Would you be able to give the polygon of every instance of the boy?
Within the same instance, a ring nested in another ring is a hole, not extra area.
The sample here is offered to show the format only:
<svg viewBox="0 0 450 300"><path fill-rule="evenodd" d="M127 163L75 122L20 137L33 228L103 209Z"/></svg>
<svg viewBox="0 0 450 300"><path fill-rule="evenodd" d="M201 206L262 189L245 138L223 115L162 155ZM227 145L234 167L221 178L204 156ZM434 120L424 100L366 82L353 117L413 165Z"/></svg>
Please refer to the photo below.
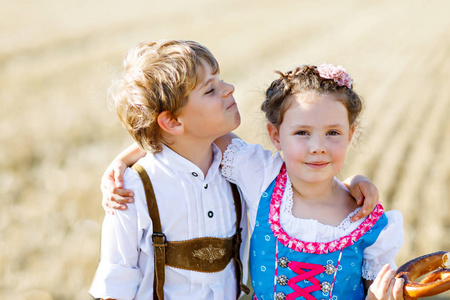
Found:
<svg viewBox="0 0 450 300"><path fill-rule="evenodd" d="M240 124L240 117L233 95L234 87L220 80L218 63L208 49L197 43L188 41L158 41L149 43L142 43L128 53L124 63L125 71L124 78L119 82L114 98L117 112L123 124L139 145L150 153L139 161L151 179L160 216L162 230L167 240L161 243L190 240L200 244L199 237L216 237L226 241L234 237L238 245L235 208L233 204L233 194L229 184L219 173L221 154L213 142L216 138L233 130ZM134 192L136 201L125 211L106 216L103 224L101 260L90 293L95 297L117 299L152 299L154 291L154 248L152 244L153 223L148 213L145 193L139 175L129 168L124 175L125 186ZM186 270L183 266L162 268L166 275L158 281L164 283L164 293L167 299L236 299L237 290L234 260L235 253L226 253L223 257L228 258L222 271L215 268L201 272L195 270ZM187 249L186 253L198 253L196 258L217 265L221 258L202 257L202 252L222 248L208 242L207 247ZM243 214L242 225L246 224L245 214ZM242 233L245 240L247 230Z"/></svg>
<svg viewBox="0 0 450 300"><path fill-rule="evenodd" d="M95 297L114 299L150 299L154 297L172 299L236 299L245 287L241 283L246 280L246 270L242 276L240 258L244 257L242 265L247 266L248 247L239 247L242 227L242 240L247 241L247 223L245 209L239 209L240 203L239 198L219 171L221 152L213 142L217 138L237 128L240 123L240 115L233 97L234 87L220 80L218 63L207 48L197 43L189 41L159 41L140 44L129 52L124 62L125 74L115 94L116 109L123 124L147 155L138 161L148 175L154 190L155 205L147 207L148 195L145 191L139 175L129 168L124 173L125 188L134 192L135 203L130 204L127 210L116 212L115 216L106 215L103 226L101 260L90 293ZM161 253L166 253L167 258L161 269ZM154 217L155 211L159 211L160 227ZM111 167L110 169L120 174L120 168ZM139 150L134 150L135 154L141 157Z"/></svg>

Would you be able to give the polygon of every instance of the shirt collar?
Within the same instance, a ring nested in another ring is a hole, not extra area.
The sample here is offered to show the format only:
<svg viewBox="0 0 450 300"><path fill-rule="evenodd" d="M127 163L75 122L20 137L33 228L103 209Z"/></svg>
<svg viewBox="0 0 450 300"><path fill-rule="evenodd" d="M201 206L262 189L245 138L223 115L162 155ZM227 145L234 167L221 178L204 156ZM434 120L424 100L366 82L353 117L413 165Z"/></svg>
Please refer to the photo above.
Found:
<svg viewBox="0 0 450 300"><path fill-rule="evenodd" d="M159 161L168 167L168 168L182 172L192 173L196 172L201 179L205 179L203 173L200 168L190 161L180 155L165 145L162 145L163 150L161 152L154 154L155 159ZM222 154L219 148L213 143L212 145L213 157L213 161L208 171L206 179L210 178L218 172L222 157Z"/></svg>

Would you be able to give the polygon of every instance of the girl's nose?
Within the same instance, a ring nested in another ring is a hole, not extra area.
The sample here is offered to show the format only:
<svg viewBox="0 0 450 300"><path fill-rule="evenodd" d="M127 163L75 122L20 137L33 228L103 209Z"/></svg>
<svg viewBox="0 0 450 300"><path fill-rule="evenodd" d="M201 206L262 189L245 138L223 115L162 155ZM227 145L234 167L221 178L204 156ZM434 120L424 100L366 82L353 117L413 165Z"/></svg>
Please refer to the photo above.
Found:
<svg viewBox="0 0 450 300"><path fill-rule="evenodd" d="M326 153L326 149L325 147L322 139L318 137L313 137L315 138L311 138L310 143L310 152L313 154L324 154Z"/></svg>

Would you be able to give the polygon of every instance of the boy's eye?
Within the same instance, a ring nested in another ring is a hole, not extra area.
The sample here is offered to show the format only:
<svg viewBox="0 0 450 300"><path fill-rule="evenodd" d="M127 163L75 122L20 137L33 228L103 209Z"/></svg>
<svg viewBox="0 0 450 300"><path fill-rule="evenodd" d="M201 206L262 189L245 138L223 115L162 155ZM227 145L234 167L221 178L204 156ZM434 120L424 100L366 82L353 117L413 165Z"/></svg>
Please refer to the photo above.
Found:
<svg viewBox="0 0 450 300"><path fill-rule="evenodd" d="M308 135L308 132L306 131L300 130L302 131L298 131L294 134L297 135L304 136Z"/></svg>
<svg viewBox="0 0 450 300"><path fill-rule="evenodd" d="M215 89L213 88L212 88L208 89L208 91L204 94L212 94L213 93Z"/></svg>

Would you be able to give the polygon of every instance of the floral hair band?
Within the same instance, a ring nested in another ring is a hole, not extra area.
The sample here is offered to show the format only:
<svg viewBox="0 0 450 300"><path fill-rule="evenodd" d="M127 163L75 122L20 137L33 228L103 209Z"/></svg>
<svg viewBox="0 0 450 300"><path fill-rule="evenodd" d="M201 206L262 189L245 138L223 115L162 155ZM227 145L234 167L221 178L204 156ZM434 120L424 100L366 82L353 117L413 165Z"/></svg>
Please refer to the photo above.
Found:
<svg viewBox="0 0 450 300"><path fill-rule="evenodd" d="M324 63L317 67L317 71L318 71L320 77L326 79L332 79L340 86L346 86L351 89L353 81L350 76L342 66L335 66L331 64L328 64Z"/></svg>

